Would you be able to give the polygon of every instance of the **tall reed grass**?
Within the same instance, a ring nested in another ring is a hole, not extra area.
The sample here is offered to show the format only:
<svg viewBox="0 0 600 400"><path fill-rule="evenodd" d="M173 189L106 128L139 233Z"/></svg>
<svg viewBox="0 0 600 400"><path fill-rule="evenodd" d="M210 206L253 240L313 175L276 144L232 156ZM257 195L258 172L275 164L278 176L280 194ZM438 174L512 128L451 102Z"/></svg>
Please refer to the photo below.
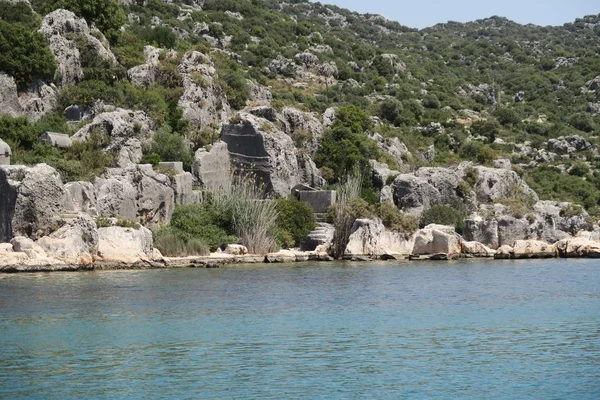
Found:
<svg viewBox="0 0 600 400"><path fill-rule="evenodd" d="M239 176L230 178L231 184L223 184L210 188L212 195L212 204L218 214L231 216L234 234L240 238L243 245L247 247L250 253L257 254L265 254L276 250L275 232L277 225L278 213L275 202L269 199L263 185L257 185L255 180L248 176Z"/></svg>

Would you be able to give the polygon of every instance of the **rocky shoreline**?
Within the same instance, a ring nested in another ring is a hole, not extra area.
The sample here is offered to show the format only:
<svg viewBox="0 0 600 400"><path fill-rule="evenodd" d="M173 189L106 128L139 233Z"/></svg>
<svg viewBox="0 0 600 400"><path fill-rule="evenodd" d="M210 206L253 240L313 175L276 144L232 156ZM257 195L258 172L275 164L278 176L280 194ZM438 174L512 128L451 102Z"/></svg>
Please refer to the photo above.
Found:
<svg viewBox="0 0 600 400"><path fill-rule="evenodd" d="M337 261L326 253L313 251L283 250L265 255L242 254L236 255L220 253L215 253L205 256L181 257L159 257L155 259L121 260L93 260L88 263L66 263L53 259L42 259L34 260L27 258L25 253L12 251L12 257L4 257L9 253L0 248L0 273L72 272L77 271L168 269L187 268L218 268L222 266L241 264L280 264L284 263ZM449 261L464 259L477 259L515 260L553 258L600 258L600 242L583 237L562 240L554 244L533 240L517 240L513 246L503 246L496 251L475 242L460 241L458 252L423 254L380 254L347 255L341 260L356 262L383 261L426 261L430 260Z"/></svg>

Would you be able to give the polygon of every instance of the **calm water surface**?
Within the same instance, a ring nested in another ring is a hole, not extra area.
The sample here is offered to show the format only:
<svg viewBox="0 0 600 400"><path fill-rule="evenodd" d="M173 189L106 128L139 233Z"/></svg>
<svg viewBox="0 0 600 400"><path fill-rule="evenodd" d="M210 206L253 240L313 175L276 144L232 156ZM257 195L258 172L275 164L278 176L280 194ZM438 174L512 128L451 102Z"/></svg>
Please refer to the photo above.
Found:
<svg viewBox="0 0 600 400"><path fill-rule="evenodd" d="M0 398L57 398L322 399L600 399L600 260L554 260L546 261L500 262L329 264L301 264L272 267L264 266L230 267L214 270L128 271L21 275L0 275Z"/></svg>

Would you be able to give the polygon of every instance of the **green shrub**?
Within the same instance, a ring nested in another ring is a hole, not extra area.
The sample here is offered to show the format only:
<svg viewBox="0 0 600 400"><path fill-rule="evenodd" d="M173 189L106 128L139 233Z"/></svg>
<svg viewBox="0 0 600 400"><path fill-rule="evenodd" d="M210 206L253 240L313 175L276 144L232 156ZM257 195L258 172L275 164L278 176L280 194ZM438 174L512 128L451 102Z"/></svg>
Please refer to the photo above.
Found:
<svg viewBox="0 0 600 400"><path fill-rule="evenodd" d="M92 23L109 38L114 38L118 35L119 29L126 23L126 18L124 10L117 0L52 0L48 1L42 0L33 0L32 4L35 9L43 15L45 15L56 9L63 8L72 11L77 15L86 19L87 23Z"/></svg>
<svg viewBox="0 0 600 400"><path fill-rule="evenodd" d="M213 57L219 76L219 84L223 89L230 105L235 110L241 109L246 105L246 101L250 98L250 87L249 87L243 72L238 63L232 60L228 57L220 53L216 53Z"/></svg>
<svg viewBox="0 0 600 400"><path fill-rule="evenodd" d="M462 233L464 229L464 216L453 207L448 205L434 205L423 213L421 217L420 225L424 227L431 224L436 224L453 226L458 233Z"/></svg>
<svg viewBox="0 0 600 400"><path fill-rule="evenodd" d="M159 156L162 161L181 161L186 170L190 170L193 159L192 153L187 145L183 136L171 133L170 126L163 126L154 136L151 151Z"/></svg>
<svg viewBox="0 0 600 400"><path fill-rule="evenodd" d="M533 207L535 203L535 199L532 194L527 194L521 187L515 186L510 189L511 196L497 199L496 198L495 202L503 205L506 207L509 214L517 218L521 218L527 214Z"/></svg>
<svg viewBox="0 0 600 400"><path fill-rule="evenodd" d="M315 161L318 167L326 167L334 171L334 177L332 183L344 178L348 173L356 169L364 171L369 169L369 159L379 159L379 151L376 142L368 137L363 131L370 126L367 115L361 110L354 106L349 106L338 110L333 128L329 131L325 133L321 139L319 148L315 156Z"/></svg>
<svg viewBox="0 0 600 400"><path fill-rule="evenodd" d="M30 84L33 78L48 79L53 78L56 68L56 62L53 55L50 50L46 38L39 32L19 23L9 23L0 19L0 71L6 73L14 78L18 86L22 88Z"/></svg>
<svg viewBox="0 0 600 400"><path fill-rule="evenodd" d="M200 239L192 237L185 237L187 236L170 227L164 227L153 232L154 246L160 251L163 256L172 257L199 256L209 255L210 249L208 245Z"/></svg>
<svg viewBox="0 0 600 400"><path fill-rule="evenodd" d="M213 252L221 246L233 243L237 243L239 239L232 236L228 233L227 228L230 228L231 222L227 217L223 222L223 216L218 214L218 210L208 203L181 206L176 206L169 226L188 240L191 238L196 238L206 243Z"/></svg>
<svg viewBox="0 0 600 400"><path fill-rule="evenodd" d="M393 204L384 203L379 206L378 214L384 225L390 230L404 234L405 237L410 237L419 227L418 219L412 215L403 213Z"/></svg>
<svg viewBox="0 0 600 400"><path fill-rule="evenodd" d="M560 214L561 217L568 217L579 216L583 215L584 211L582 207L582 206L575 204L569 204L567 205L561 209Z"/></svg>
<svg viewBox="0 0 600 400"><path fill-rule="evenodd" d="M140 164L150 164L154 167L155 167L162 161L161 156L155 153L151 153L143 156L140 162Z"/></svg>
<svg viewBox="0 0 600 400"><path fill-rule="evenodd" d="M315 214L310 206L305 202L300 201L292 197L285 199L281 199L275 200L276 206L278 213L277 223L278 233L278 239L283 240L284 237L287 247L293 247L298 246L303 239L315 228L316 224ZM289 238L285 236L289 233Z"/></svg>
<svg viewBox="0 0 600 400"><path fill-rule="evenodd" d="M588 209L598 206L600 198L600 193L593 183L580 177L562 173L560 170L551 166L542 166L529 171L525 174L525 178L528 185L538 194L541 199L548 200L565 201L581 205Z"/></svg>

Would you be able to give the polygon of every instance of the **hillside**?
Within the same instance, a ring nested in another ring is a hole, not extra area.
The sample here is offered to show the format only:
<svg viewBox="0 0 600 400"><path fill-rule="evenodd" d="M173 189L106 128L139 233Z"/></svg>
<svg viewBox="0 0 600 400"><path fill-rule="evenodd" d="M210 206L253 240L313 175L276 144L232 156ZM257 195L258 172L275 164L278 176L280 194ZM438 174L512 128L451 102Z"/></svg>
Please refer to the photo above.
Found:
<svg viewBox="0 0 600 400"><path fill-rule="evenodd" d="M59 172L63 182L108 180L106 168L151 163L161 175L160 161L182 161L195 189L208 190L233 174L252 174L267 187L271 197L286 198L295 184L332 188L357 171L362 175L362 196L366 207L378 208L380 203L393 203L400 211L420 217L435 204L458 209L460 221L475 214L484 220L508 213L533 231L533 221L544 213L532 207L539 200L554 200L541 208L555 207L561 218L582 217L578 224L561 230L591 229L600 213L600 160L598 154L600 122L600 14L555 27L521 25L498 16L467 23L450 22L417 31L374 14L356 14L342 8L299 0L188 0L184 1L27 0L0 3L0 136L12 149L11 164L49 164ZM71 146L54 146L38 143L38 137L48 131L70 135ZM131 215L145 224L145 216Z"/></svg>

